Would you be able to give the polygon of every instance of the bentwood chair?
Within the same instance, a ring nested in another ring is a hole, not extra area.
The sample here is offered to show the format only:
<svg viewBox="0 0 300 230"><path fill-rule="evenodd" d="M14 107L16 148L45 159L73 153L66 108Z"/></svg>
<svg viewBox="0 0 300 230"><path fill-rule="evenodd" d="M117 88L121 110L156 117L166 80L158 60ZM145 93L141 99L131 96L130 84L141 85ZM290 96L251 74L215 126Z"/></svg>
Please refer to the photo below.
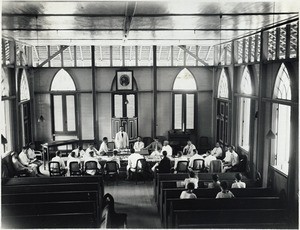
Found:
<svg viewBox="0 0 300 230"><path fill-rule="evenodd" d="M59 162L54 161L50 161L48 164L49 171L50 177L53 176L60 176L64 175L61 169L60 170L60 166Z"/></svg>
<svg viewBox="0 0 300 230"><path fill-rule="evenodd" d="M193 165L192 170L195 172L203 172L205 167L204 160L202 159L196 159L193 161Z"/></svg>
<svg viewBox="0 0 300 230"><path fill-rule="evenodd" d="M188 171L188 161L178 161L177 166L175 170L176 171L178 172L176 173L187 173Z"/></svg>
<svg viewBox="0 0 300 230"><path fill-rule="evenodd" d="M210 166L209 171L211 173L221 173L223 168L223 165L221 160L213 160L210 162Z"/></svg>
<svg viewBox="0 0 300 230"><path fill-rule="evenodd" d="M70 172L70 176L76 176L81 175L81 173L80 164L77 162L70 162L69 167Z"/></svg>
<svg viewBox="0 0 300 230"><path fill-rule="evenodd" d="M119 166L117 162L113 161L110 161L106 162L104 169L105 173L105 175L107 178L107 179L115 177L117 183L118 185L119 171Z"/></svg>
<svg viewBox="0 0 300 230"><path fill-rule="evenodd" d="M101 173L100 169L98 169L97 164L97 162L93 161L87 161L86 163L85 161L84 169L84 173L85 175L89 175L91 174L87 173L87 170L94 170L96 171L95 175L100 175Z"/></svg>

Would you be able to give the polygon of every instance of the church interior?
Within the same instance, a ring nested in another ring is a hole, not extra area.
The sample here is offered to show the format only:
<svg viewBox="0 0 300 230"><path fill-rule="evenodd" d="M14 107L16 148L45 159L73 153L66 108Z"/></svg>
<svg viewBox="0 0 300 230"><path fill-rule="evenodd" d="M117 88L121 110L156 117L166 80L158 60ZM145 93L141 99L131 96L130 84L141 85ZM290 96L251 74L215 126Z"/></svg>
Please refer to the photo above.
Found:
<svg viewBox="0 0 300 230"><path fill-rule="evenodd" d="M221 1L194 0L162 1L156 0L132 1L84 0L80 1L62 0L2 0L2 58L0 110L1 156L1 228L188 228L217 228L298 229L299 212L299 71L299 2L295 0Z"/></svg>

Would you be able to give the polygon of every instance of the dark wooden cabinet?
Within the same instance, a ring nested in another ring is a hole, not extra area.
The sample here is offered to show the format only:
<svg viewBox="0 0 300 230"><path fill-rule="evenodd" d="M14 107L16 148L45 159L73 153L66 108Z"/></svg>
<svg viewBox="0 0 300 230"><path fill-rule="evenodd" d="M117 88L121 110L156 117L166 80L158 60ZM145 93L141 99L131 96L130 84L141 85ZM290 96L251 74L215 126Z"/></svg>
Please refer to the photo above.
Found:
<svg viewBox="0 0 300 230"><path fill-rule="evenodd" d="M129 141L133 140L133 141L137 138L138 134L138 121L137 117L132 117L134 118L112 118L111 122L112 138L113 139L114 139L116 134L119 130L120 126L123 126L125 131L128 135L129 139Z"/></svg>

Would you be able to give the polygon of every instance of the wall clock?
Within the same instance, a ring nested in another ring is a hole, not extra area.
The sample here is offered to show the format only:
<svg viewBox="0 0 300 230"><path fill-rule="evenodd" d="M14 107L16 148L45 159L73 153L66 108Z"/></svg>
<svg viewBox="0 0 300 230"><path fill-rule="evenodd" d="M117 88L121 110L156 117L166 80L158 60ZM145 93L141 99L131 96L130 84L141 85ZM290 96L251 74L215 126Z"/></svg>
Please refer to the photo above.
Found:
<svg viewBox="0 0 300 230"><path fill-rule="evenodd" d="M117 86L117 90L132 90L133 87L132 80L133 71L117 71Z"/></svg>

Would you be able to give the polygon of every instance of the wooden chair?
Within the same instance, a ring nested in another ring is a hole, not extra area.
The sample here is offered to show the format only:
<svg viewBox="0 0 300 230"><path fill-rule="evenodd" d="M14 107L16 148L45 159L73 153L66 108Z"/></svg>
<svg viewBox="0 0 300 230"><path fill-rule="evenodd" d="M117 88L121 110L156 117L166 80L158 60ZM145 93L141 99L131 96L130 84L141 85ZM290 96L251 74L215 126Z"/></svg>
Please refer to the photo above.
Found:
<svg viewBox="0 0 300 230"><path fill-rule="evenodd" d="M95 175L99 175L101 174L101 170L99 168L98 170L97 163L98 162L92 161L86 161L84 167L84 173L85 175L89 175L91 174L87 173L87 170L96 170L96 171Z"/></svg>
<svg viewBox="0 0 300 230"><path fill-rule="evenodd" d="M223 165L221 160L213 160L210 162L210 166L209 171L211 173L221 173L223 168Z"/></svg>
<svg viewBox="0 0 300 230"><path fill-rule="evenodd" d="M81 173L80 164L77 162L70 162L69 167L71 177L72 176L76 176L81 175Z"/></svg>
<svg viewBox="0 0 300 230"><path fill-rule="evenodd" d="M135 175L136 185L138 180L138 176L140 173L143 177L143 179L145 184L145 176L147 163L145 159L140 159L138 160L137 161L136 166L132 172L131 170L131 174L134 175Z"/></svg>
<svg viewBox="0 0 300 230"><path fill-rule="evenodd" d="M193 161L193 165L192 170L195 172L203 172L205 167L204 160L202 159L196 159Z"/></svg>
<svg viewBox="0 0 300 230"><path fill-rule="evenodd" d="M106 163L104 168L105 174L105 175L108 179L114 177L116 178L116 181L118 185L119 171L119 166L117 162L113 161L109 161L107 162Z"/></svg>
<svg viewBox="0 0 300 230"><path fill-rule="evenodd" d="M177 166L175 170L176 171L178 172L176 173L187 173L188 171L188 161L178 161Z"/></svg>
<svg viewBox="0 0 300 230"><path fill-rule="evenodd" d="M56 161L50 161L48 164L49 172L50 176L62 176L64 175L61 169L60 168L60 163Z"/></svg>

